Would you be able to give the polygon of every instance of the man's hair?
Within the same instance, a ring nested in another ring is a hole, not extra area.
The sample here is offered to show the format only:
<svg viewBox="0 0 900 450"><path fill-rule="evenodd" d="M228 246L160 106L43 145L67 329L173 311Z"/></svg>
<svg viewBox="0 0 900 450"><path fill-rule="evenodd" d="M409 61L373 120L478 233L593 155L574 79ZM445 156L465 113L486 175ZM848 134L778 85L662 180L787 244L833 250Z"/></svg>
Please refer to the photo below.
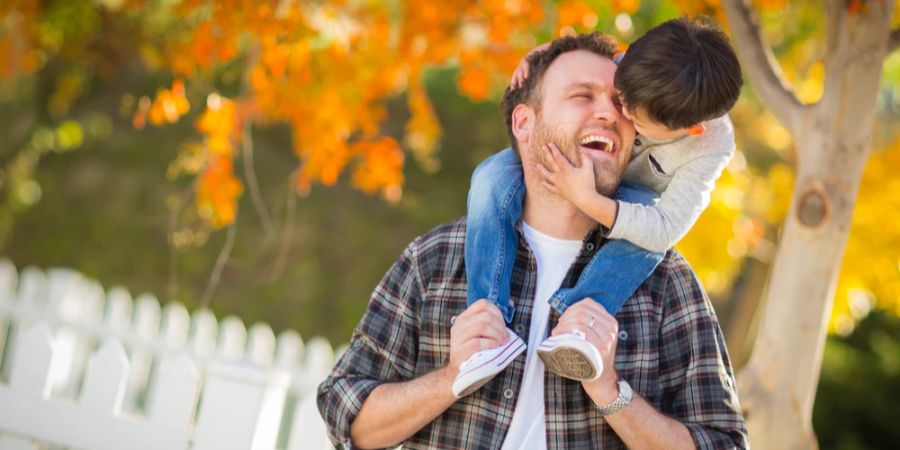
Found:
<svg viewBox="0 0 900 450"><path fill-rule="evenodd" d="M725 34L713 24L685 18L666 21L651 29L630 46L618 66L615 78L615 85L626 107L633 113L637 107L643 109L649 119L673 129L686 128L704 121L724 115L732 108L740 94L742 78L739 62Z"/></svg>
<svg viewBox="0 0 900 450"><path fill-rule="evenodd" d="M580 50L585 50L612 59L618 49L616 41L611 37L600 32L595 32L588 34L581 34L574 36L566 36L553 41L547 49L531 54L527 59L529 66L529 75L518 89L507 88L501 101L501 110L504 117L511 145L518 152L517 140L512 130L512 113L518 104L527 104L539 112L541 99L540 86L544 74L557 57L564 53Z"/></svg>

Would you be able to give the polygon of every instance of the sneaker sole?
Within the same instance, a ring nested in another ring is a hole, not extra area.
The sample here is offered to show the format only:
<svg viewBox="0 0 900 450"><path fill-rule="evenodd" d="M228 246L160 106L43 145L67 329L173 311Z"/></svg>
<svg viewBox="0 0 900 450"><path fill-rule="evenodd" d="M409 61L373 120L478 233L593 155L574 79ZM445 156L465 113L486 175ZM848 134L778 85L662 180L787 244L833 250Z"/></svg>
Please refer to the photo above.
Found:
<svg viewBox="0 0 900 450"><path fill-rule="evenodd" d="M599 377L599 373L591 363L587 356L579 351L567 348L558 348L551 350L544 350L538 349L537 353L547 369L562 377L578 381L588 381L593 380Z"/></svg>

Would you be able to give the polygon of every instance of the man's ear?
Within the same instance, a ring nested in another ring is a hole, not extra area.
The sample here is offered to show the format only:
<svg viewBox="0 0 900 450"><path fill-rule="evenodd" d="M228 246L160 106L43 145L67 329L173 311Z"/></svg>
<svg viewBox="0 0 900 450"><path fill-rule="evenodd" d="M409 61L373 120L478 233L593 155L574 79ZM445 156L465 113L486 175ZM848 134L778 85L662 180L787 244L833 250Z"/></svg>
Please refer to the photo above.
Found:
<svg viewBox="0 0 900 450"><path fill-rule="evenodd" d="M705 130L705 124L701 122L701 123L696 124L687 128L687 133L692 136L698 136L704 134Z"/></svg>
<svg viewBox="0 0 900 450"><path fill-rule="evenodd" d="M529 142L536 118L533 108L520 102L514 109L512 113L512 131L514 135L520 143L525 143Z"/></svg>

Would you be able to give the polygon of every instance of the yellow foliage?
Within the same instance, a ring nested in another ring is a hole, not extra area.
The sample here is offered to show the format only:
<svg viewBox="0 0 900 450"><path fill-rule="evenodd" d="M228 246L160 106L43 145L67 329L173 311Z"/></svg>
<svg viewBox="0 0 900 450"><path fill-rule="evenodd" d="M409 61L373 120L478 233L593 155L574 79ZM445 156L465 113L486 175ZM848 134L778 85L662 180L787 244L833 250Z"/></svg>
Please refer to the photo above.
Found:
<svg viewBox="0 0 900 450"><path fill-rule="evenodd" d="M830 332L846 333L852 330L855 323L865 315L869 308L875 307L900 314L900 254L897 250L900 246L900 180L894 175L894 169L900 165L900 141L895 141L887 148L874 151L866 165L854 213L837 288L834 308L829 325Z"/></svg>
<svg viewBox="0 0 900 450"><path fill-rule="evenodd" d="M717 182L711 197L710 205L684 239L675 246L691 263L707 290L714 296L723 295L729 287L740 266L741 261L760 237L762 228L754 219L744 215L746 199L745 193L748 189L751 179L746 169L733 162ZM743 159L740 154L734 159Z"/></svg>

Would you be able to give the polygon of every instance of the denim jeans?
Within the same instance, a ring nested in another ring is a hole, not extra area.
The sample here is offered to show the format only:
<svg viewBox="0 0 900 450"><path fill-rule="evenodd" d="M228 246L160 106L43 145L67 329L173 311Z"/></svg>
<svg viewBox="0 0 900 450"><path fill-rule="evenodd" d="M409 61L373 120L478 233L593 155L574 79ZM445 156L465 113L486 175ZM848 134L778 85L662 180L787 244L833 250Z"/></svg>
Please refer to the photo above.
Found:
<svg viewBox="0 0 900 450"><path fill-rule="evenodd" d="M521 160L512 148L507 148L486 159L474 171L469 192L465 249L465 263L468 280L468 306L483 297L497 305L508 323L512 320L514 309L509 300L512 271L519 240L514 226L521 216L525 189ZM653 272L665 254L650 252L625 240L610 240L599 249L581 273L574 287L558 289L549 301L552 308L562 314L567 307L589 296L604 306L611 315L615 315L624 303ZM623 183L618 189L616 197L620 201L650 205L658 201L658 194L642 186Z"/></svg>

